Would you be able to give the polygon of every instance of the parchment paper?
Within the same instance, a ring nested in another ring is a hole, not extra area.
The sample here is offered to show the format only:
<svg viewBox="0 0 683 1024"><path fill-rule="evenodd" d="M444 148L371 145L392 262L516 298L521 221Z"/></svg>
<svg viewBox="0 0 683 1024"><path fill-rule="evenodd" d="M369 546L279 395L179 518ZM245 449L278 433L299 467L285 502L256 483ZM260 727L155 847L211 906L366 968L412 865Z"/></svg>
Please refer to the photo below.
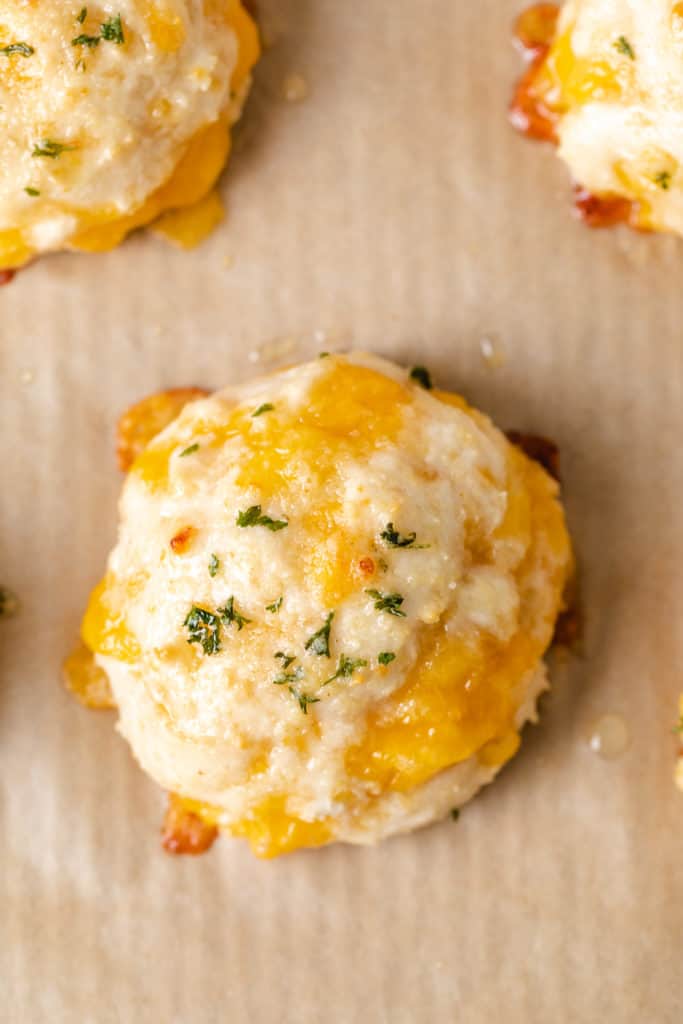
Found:
<svg viewBox="0 0 683 1024"><path fill-rule="evenodd" d="M551 151L518 138L506 124L506 103L520 64L510 45L510 25L524 0L364 0L259 0L269 42L224 183L230 219L206 244L189 256L143 234L106 256L58 256L40 261L0 292L2 511L1 580L21 596L21 614L0 624L0 1020L25 1024L83 1022L237 1024L558 1022L664 1024L681 1020L683 1001L683 797L672 787L677 693L682 689L683 331L683 244L671 239L587 230L571 218L567 175ZM501 424L553 437L561 447L566 500L581 567L585 625L584 655L556 668L540 726L528 729L521 753L494 784L452 821L366 851L339 846L262 863L241 842L223 839L203 859L170 859L158 845L164 797L143 775L114 729L115 716L86 712L61 690L59 664L76 636L81 611L113 541L120 479L113 459L113 427L120 410L146 393L171 385L219 386L318 352L353 345L410 363L427 363L439 383L460 390ZM622 714L632 735L629 750L613 762L599 759L585 739L602 713ZM309 96L295 104L281 98L290 75L303 75Z"/></svg>

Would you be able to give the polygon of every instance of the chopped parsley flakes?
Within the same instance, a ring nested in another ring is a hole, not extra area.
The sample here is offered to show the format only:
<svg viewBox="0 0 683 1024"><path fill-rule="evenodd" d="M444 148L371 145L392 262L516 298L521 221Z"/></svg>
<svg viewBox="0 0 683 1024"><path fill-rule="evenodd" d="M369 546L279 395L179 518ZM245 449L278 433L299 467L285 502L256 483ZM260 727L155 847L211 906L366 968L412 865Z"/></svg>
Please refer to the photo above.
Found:
<svg viewBox="0 0 683 1024"><path fill-rule="evenodd" d="M389 651L379 653L378 658L378 663L381 665L387 665L391 663L396 658L396 654L393 652L387 652Z"/></svg>
<svg viewBox="0 0 683 1024"><path fill-rule="evenodd" d="M220 620L218 616L196 605L191 608L183 624L188 629L189 635L187 642L191 644L196 643L200 644L207 655L213 655L219 652L221 648L220 631Z"/></svg>
<svg viewBox="0 0 683 1024"><path fill-rule="evenodd" d="M377 590L373 589L365 590L375 601L374 605L375 609L397 617L406 617L406 613L400 609L404 601L404 597L397 593L391 594L383 594Z"/></svg>
<svg viewBox="0 0 683 1024"><path fill-rule="evenodd" d="M381 539L385 542L388 547L397 548L406 548L414 545L416 538L416 532L409 533L403 536L395 529L394 524L390 521L380 535Z"/></svg>
<svg viewBox="0 0 683 1024"><path fill-rule="evenodd" d="M299 706L304 715L307 715L307 711L308 705L320 702L320 698L314 697L300 692L294 687L290 685L288 688L290 693L295 697L299 704Z"/></svg>
<svg viewBox="0 0 683 1024"><path fill-rule="evenodd" d="M223 608L218 608L216 614L194 604L183 623L189 634L188 644L199 643L207 655L213 655L221 651L221 624L229 625L235 624L239 632L244 625L252 621L242 616L234 607L234 597L231 597Z"/></svg>
<svg viewBox="0 0 683 1024"><path fill-rule="evenodd" d="M119 45L124 43L125 39L122 27L120 13L109 19L101 25L100 30L102 40L111 41Z"/></svg>
<svg viewBox="0 0 683 1024"><path fill-rule="evenodd" d="M234 623L237 627L238 631L241 631L244 625L252 621L243 616L235 609L233 596L231 596L226 603L224 607L218 609L218 613L225 624L229 625Z"/></svg>
<svg viewBox="0 0 683 1024"><path fill-rule="evenodd" d="M80 34L71 40L71 46L86 46L90 48L93 48L99 45L101 37L84 34Z"/></svg>
<svg viewBox="0 0 683 1024"><path fill-rule="evenodd" d="M122 27L120 13L100 25L99 35L95 35L81 34L71 40L71 46L85 46L93 48L99 45L100 41L111 41L118 45L124 44L125 39ZM87 15L87 8L83 8L77 17L77 21L82 25Z"/></svg>
<svg viewBox="0 0 683 1024"><path fill-rule="evenodd" d="M220 562L216 555L212 554L209 561L208 568L209 573L212 578L216 576L220 566Z"/></svg>
<svg viewBox="0 0 683 1024"><path fill-rule="evenodd" d="M273 679L273 685L282 686L286 685L289 692L296 699L303 714L307 714L309 705L320 702L320 698L311 696L300 691L294 684L299 682L303 678L304 672L303 668L299 665L293 672L286 671L295 659L294 656L284 654L284 652L277 652L275 657L283 660L283 670L280 675Z"/></svg>
<svg viewBox="0 0 683 1024"><path fill-rule="evenodd" d="M62 153L76 150L77 146L65 144L49 139L43 139L34 145L32 153L32 157L45 157L54 159L59 157Z"/></svg>
<svg viewBox="0 0 683 1024"><path fill-rule="evenodd" d="M614 46L618 52L634 61L635 59L635 52L630 42L623 34L615 41Z"/></svg>
<svg viewBox="0 0 683 1024"><path fill-rule="evenodd" d="M305 648L309 653L320 656L330 657L329 641L331 625L335 612L330 612L325 621L324 625L306 641Z"/></svg>
<svg viewBox="0 0 683 1024"><path fill-rule="evenodd" d="M24 190L27 195L34 197L40 196L40 191L32 187L25 187Z"/></svg>
<svg viewBox="0 0 683 1024"><path fill-rule="evenodd" d="M353 659L341 653L336 672L330 677L324 681L321 685L326 686L336 680L342 678L349 678L357 669L367 666L367 661L364 659Z"/></svg>
<svg viewBox="0 0 683 1024"><path fill-rule="evenodd" d="M274 410L275 406L271 403L263 403L251 414L252 418L257 417L267 412Z"/></svg>
<svg viewBox="0 0 683 1024"><path fill-rule="evenodd" d="M298 666L294 671L290 672L286 671L286 665L283 665L283 671L273 681L273 685L289 685L302 679L304 672L302 667Z"/></svg>
<svg viewBox="0 0 683 1024"><path fill-rule="evenodd" d="M283 602L283 597L282 595L274 602L266 606L266 611L273 613L278 612L282 606Z"/></svg>
<svg viewBox="0 0 683 1024"><path fill-rule="evenodd" d="M655 184L664 191L668 191L671 186L672 177L671 172L665 170L657 173L654 179Z"/></svg>
<svg viewBox="0 0 683 1024"><path fill-rule="evenodd" d="M284 529L289 525L288 520L274 520L270 517L262 514L261 505L250 506L246 511L239 511L236 520L237 526L247 528L245 527L263 526L274 532Z"/></svg>
<svg viewBox="0 0 683 1024"><path fill-rule="evenodd" d="M35 52L34 48L24 42L19 42L0 47L0 54L5 55L3 56L20 55L26 57L32 56Z"/></svg>
<svg viewBox="0 0 683 1024"><path fill-rule="evenodd" d="M423 388L427 390L432 390L433 386L430 373L424 366L415 366L410 372L410 379L417 383Z"/></svg>
<svg viewBox="0 0 683 1024"><path fill-rule="evenodd" d="M200 447L198 443L194 443L183 450L179 455L180 458L188 456L198 451Z"/></svg>
<svg viewBox="0 0 683 1024"><path fill-rule="evenodd" d="M679 734L683 736L683 715L682 715L677 726L673 728L674 733Z"/></svg>

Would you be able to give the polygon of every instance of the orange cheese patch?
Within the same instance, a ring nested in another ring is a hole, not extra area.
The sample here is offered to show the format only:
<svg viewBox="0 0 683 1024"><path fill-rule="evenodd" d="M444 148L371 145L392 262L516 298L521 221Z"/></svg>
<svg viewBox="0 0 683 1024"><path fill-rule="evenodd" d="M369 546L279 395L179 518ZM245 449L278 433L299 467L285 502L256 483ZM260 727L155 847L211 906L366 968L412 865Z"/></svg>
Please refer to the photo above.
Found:
<svg viewBox="0 0 683 1024"><path fill-rule="evenodd" d="M139 643L126 624L125 610L118 605L123 604L121 591L122 587L108 574L92 592L81 627L81 636L87 647L93 652L112 657L122 662L131 663L137 660L141 653ZM127 583L126 588L130 597L135 591L135 583Z"/></svg>
<svg viewBox="0 0 683 1024"><path fill-rule="evenodd" d="M551 640L555 618L561 609L565 581L564 576L555 580L554 605L544 629L537 632L538 624L521 622L519 631L504 645L482 631L463 637L448 635L441 624L425 629L415 666L401 689L371 713L364 741L348 753L347 766L350 775L380 784L381 788L407 792L449 766L464 761L483 747L487 748L486 763L504 763L518 747L514 718L520 703L520 683L534 670ZM521 481L510 493L507 513L497 535L526 539L530 553L541 540L559 552L567 550L568 542L561 509L550 493L544 472L520 453L511 448L511 469L522 470Z"/></svg>
<svg viewBox="0 0 683 1024"><path fill-rule="evenodd" d="M107 675L96 663L92 651L81 642L64 661L62 672L65 686L82 704L91 709L97 709L108 710L116 707Z"/></svg>
<svg viewBox="0 0 683 1024"><path fill-rule="evenodd" d="M207 396L209 392L199 388L176 388L157 393L147 397L128 408L118 421L116 439L117 444L116 451L119 467L122 472L127 472L151 441L178 416L184 407L190 402Z"/></svg>
<svg viewBox="0 0 683 1024"><path fill-rule="evenodd" d="M255 488L264 502L276 496L285 504L309 505L309 493L317 496L303 519L310 540L306 561L312 581L318 585L320 597L325 605L336 604L353 591L366 576L359 564L368 554L368 536L353 536L342 523L343 508L337 496L338 468L345 458L361 459L374 449L395 441L403 424L403 410L411 400L411 389L368 368L339 362L313 383L305 408L292 411L277 408L254 419L251 409L237 408L221 423L200 425L193 437L202 449L216 450L236 438L241 442L237 483L246 489ZM148 447L131 469L153 489L167 485L170 457L179 448L176 443L166 442Z"/></svg>

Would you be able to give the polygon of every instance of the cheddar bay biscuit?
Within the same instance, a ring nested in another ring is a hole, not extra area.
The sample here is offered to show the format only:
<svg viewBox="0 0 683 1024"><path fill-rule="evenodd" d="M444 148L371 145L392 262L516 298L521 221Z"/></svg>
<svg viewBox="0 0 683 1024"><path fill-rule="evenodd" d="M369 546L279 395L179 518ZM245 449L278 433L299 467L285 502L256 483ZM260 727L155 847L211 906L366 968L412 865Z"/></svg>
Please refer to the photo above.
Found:
<svg viewBox="0 0 683 1024"><path fill-rule="evenodd" d="M263 857L338 840L364 844L429 823L466 802L517 751L522 724L535 717L536 698L548 686L542 658L552 638L573 561L556 481L460 397L425 388L429 380L372 356L356 353L323 358L192 402L135 458L122 492L118 541L83 621L83 639L108 677L120 718L120 728L145 771L174 795L174 821L180 806L211 828L246 838Z"/></svg>

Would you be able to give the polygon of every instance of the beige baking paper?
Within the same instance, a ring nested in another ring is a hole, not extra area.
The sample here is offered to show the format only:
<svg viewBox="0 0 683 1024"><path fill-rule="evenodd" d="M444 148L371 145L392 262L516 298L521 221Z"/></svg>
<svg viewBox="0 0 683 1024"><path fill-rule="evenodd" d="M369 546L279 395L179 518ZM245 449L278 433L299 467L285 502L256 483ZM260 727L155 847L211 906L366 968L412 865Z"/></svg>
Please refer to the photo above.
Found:
<svg viewBox="0 0 683 1024"><path fill-rule="evenodd" d="M683 796L674 789L676 699L683 686L683 451L683 244L671 239L586 230L572 219L567 176L549 149L519 139L506 123L506 105L519 65L509 31L519 0L261 0L262 18L269 42L223 186L230 218L197 252L186 255L142 234L108 256L54 256L31 267L0 293L2 487L1 578L21 596L21 614L0 624L0 1021L22 1024L281 1024L488 1024L594 1024L674 1024L683 1014ZM113 458L113 429L119 411L145 393L173 385L219 386L319 352L355 345L409 363L426 363L440 384L460 390L501 424L554 437L561 447L566 501L581 568L585 620L584 655L554 669L554 689L513 764L459 818L372 849L334 847L259 863L243 842L224 838L202 859L172 859L158 845L164 797L136 766L108 713L87 713L60 688L60 662L76 635L81 611L113 541L119 477ZM585 739L605 712L622 716L630 733L629 751L611 762L598 758Z"/></svg>

